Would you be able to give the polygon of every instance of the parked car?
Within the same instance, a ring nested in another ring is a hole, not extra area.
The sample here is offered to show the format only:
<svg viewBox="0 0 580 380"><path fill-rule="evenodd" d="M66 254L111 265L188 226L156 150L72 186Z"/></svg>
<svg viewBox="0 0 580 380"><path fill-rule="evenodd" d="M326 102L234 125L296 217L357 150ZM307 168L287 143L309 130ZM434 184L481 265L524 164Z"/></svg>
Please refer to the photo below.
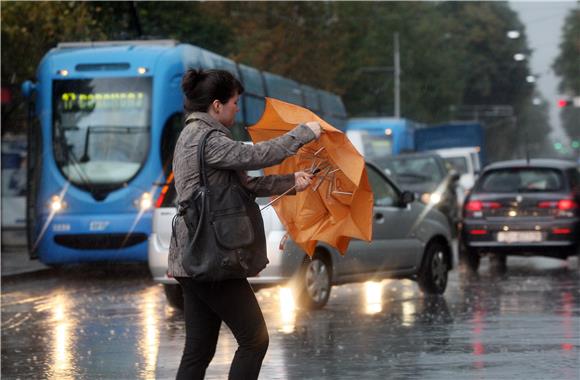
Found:
<svg viewBox="0 0 580 380"><path fill-rule="evenodd" d="M337 250L322 242L317 247L312 260L290 239L285 239L286 231L271 206L262 211L263 215L270 264L256 277L249 278L250 283L257 287L290 284L299 304L307 308L322 308L327 302L333 285L365 280L387 278L409 278L417 281L421 290L429 294L442 294L446 289L448 272L452 268L451 239L450 228L444 215L414 200L414 193L401 191L376 165L367 164L369 180L374 194L373 239L371 243L355 239L351 241L346 255L341 256ZM155 281L163 284L168 301L173 306L180 308L184 305L181 290L175 280L166 275L169 244L171 236L171 220L175 213L173 184L169 183L164 190L164 196L159 200L153 216L153 232L149 239L149 267ZM264 204L268 199L260 199L259 203Z"/></svg>
<svg viewBox="0 0 580 380"><path fill-rule="evenodd" d="M401 155L382 158L375 162L383 169L387 175L391 175L402 188L416 193L421 202L437 209L447 216L448 221L455 236L460 216L460 209L457 194L457 183L460 175L440 156L434 153L406 153Z"/></svg>
<svg viewBox="0 0 580 380"><path fill-rule="evenodd" d="M565 259L569 256L578 254L580 243L580 176L578 166L570 161L533 159L529 161L523 160L499 162L486 167L466 200L463 211L463 220L460 243L460 258L473 272L478 270L481 255L491 253L493 263L505 268L507 255L537 255Z"/></svg>

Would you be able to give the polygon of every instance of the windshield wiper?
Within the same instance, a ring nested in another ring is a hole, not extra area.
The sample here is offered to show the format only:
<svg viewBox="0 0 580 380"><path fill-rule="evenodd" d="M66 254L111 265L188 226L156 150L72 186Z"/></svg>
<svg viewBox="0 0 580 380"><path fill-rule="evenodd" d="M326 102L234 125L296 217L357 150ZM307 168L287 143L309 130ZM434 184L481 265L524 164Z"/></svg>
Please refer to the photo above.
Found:
<svg viewBox="0 0 580 380"><path fill-rule="evenodd" d="M73 166L77 172L80 179L83 185L89 189L91 188L91 184L90 180L86 176L84 171L80 165L81 163L75 154L71 146L68 145L63 131L72 130L78 130L79 128L75 126L71 127L69 126L67 127L61 127L63 132L58 134L57 140L64 154L64 159L65 163L69 166Z"/></svg>

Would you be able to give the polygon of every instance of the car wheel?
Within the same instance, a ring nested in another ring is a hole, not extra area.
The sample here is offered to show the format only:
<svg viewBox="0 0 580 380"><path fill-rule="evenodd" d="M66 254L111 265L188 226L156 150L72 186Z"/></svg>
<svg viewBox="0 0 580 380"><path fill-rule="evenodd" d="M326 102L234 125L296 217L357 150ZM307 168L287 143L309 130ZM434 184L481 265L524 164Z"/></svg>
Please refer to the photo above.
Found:
<svg viewBox="0 0 580 380"><path fill-rule="evenodd" d="M184 301L182 289L180 285L170 284L163 284L164 291L168 302L171 307L181 310L185 309L184 308Z"/></svg>
<svg viewBox="0 0 580 380"><path fill-rule="evenodd" d="M504 254L502 254L493 253L489 255L490 259L490 265L492 270L495 271L499 273L505 273L507 269L507 256Z"/></svg>
<svg viewBox="0 0 580 380"><path fill-rule="evenodd" d="M459 250L458 254L459 258L459 262L461 266L471 272L475 273L478 271L480 263L480 256L477 250L470 248L464 245L461 241L459 244Z"/></svg>
<svg viewBox="0 0 580 380"><path fill-rule="evenodd" d="M428 244L418 278L418 283L420 288L424 293L433 294L443 294L446 288L448 278L449 264L447 249L441 244L438 243Z"/></svg>
<svg viewBox="0 0 580 380"><path fill-rule="evenodd" d="M300 271L297 285L298 303L302 308L309 309L319 309L325 306L329 298L332 285L331 282L331 270L329 260L316 252L312 259L306 258Z"/></svg>

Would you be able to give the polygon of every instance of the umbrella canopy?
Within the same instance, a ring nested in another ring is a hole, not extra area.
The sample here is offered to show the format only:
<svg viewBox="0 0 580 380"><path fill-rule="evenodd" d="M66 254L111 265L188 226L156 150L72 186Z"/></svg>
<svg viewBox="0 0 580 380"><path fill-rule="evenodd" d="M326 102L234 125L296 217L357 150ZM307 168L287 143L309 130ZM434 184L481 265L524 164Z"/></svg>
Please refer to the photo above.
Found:
<svg viewBox="0 0 580 380"><path fill-rule="evenodd" d="M319 139L303 146L296 155L288 158L278 165L264 169L266 174L287 174L299 171L306 171L316 174L309 188L293 196L284 196L273 205L280 219L295 243L312 257L318 241L323 241L338 249L341 254L345 253L352 238L370 241L372 236L372 219L373 195L368 180L364 159L353 146L344 133L327 123L311 111L301 107L271 98L266 98L265 110L261 119L248 130L254 143L271 139L290 131L298 124L310 121L318 121L322 127L323 132Z"/></svg>

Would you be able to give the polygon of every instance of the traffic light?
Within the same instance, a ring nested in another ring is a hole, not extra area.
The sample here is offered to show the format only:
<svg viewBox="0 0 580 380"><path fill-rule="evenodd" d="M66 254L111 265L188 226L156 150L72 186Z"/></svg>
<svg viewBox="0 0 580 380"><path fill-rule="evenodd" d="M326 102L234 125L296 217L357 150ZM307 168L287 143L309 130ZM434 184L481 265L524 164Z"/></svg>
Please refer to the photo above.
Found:
<svg viewBox="0 0 580 380"><path fill-rule="evenodd" d="M574 105L573 104L573 101L569 99L559 99L558 102L558 107L561 108L562 108Z"/></svg>
<svg viewBox="0 0 580 380"><path fill-rule="evenodd" d="M577 149L579 149L580 147L580 140L573 140L571 144L572 148Z"/></svg>
<svg viewBox="0 0 580 380"><path fill-rule="evenodd" d="M558 142L554 143L554 148L559 151L563 148L563 147L562 143Z"/></svg>
<svg viewBox="0 0 580 380"><path fill-rule="evenodd" d="M576 108L580 107L580 96L569 97L569 96L564 98L558 99L557 104L559 108L570 107L576 107Z"/></svg>

